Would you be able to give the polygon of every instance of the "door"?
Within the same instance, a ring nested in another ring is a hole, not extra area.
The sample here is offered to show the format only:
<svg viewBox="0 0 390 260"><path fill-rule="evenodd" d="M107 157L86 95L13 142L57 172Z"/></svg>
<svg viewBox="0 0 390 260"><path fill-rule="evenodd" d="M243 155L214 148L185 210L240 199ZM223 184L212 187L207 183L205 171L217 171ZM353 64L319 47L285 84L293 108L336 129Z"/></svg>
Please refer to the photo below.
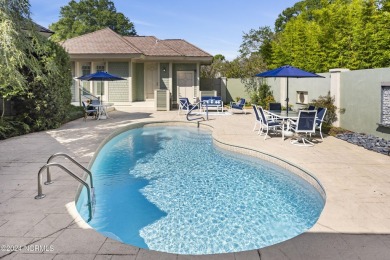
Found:
<svg viewBox="0 0 390 260"><path fill-rule="evenodd" d="M154 90L159 88L158 80L158 67L157 63L145 63L145 99L154 99Z"/></svg>
<svg viewBox="0 0 390 260"><path fill-rule="evenodd" d="M194 71L178 71L177 74L177 81L178 97L178 101L180 97L187 97L191 103L193 100L195 96L194 76Z"/></svg>

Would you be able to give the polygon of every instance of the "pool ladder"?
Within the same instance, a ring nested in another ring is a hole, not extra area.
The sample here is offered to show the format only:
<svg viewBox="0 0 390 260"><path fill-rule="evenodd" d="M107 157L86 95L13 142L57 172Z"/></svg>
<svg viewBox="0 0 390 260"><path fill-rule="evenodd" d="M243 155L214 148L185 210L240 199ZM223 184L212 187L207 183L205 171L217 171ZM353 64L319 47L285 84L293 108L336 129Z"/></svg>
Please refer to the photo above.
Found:
<svg viewBox="0 0 390 260"><path fill-rule="evenodd" d="M198 128L199 126L199 120L208 120L208 103L204 101L200 101L200 103L199 101L196 105L195 104L191 110L190 109L186 116L187 121L191 121L198 120ZM195 109L201 108L200 107L202 103L205 104L206 110L206 119L203 117L191 118L190 120L189 116L194 116L194 115L190 113Z"/></svg>
<svg viewBox="0 0 390 260"><path fill-rule="evenodd" d="M52 184L50 169L52 167L58 167L67 173L78 181L83 185L84 185L87 190L88 202L89 217L88 222L92 219L92 211L91 190L93 194L93 184L92 173L87 169L67 154L63 153L56 153L49 157L46 164L39 169L38 176L38 195L34 199L43 199L46 195L42 191L42 174L45 169L47 170L47 181L43 184L48 185ZM57 157L64 157L68 159L80 168L89 175L90 179L90 186L86 182L76 175L66 167L58 163L51 163L52 159Z"/></svg>

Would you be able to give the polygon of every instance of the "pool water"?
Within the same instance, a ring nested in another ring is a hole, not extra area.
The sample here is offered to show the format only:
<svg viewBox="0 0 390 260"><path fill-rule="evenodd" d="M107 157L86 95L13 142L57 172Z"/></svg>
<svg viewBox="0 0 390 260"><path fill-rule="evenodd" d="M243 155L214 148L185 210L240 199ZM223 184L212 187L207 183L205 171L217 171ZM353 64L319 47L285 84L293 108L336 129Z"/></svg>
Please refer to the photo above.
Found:
<svg viewBox="0 0 390 260"><path fill-rule="evenodd" d="M99 232L109 237L138 247L166 252L184 254L208 254L234 252L257 249L287 240L304 232L315 224L324 206L325 201L318 191L306 181L279 167L264 161L227 152L214 146L210 133L195 128L175 127L145 127L127 131L118 135L109 141L99 152L91 168L94 177L95 193L94 215L89 224ZM78 210L84 219L88 219L86 194L84 189L77 203Z"/></svg>

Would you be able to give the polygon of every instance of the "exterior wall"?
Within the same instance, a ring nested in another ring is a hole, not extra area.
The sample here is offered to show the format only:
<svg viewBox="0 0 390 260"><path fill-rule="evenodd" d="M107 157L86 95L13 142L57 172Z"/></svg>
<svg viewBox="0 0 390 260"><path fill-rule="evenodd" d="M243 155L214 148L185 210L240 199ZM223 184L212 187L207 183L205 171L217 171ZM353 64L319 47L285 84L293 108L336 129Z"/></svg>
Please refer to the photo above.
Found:
<svg viewBox="0 0 390 260"><path fill-rule="evenodd" d="M340 115L340 126L347 129L357 132L370 134L390 140L390 128L382 127L376 125L381 122L381 82L390 82L390 68L383 68L379 69L360 70L344 72L341 75L340 102L341 108L345 109L345 113Z"/></svg>
<svg viewBox="0 0 390 260"><path fill-rule="evenodd" d="M249 94L245 91L245 87L243 83L242 84L241 79L237 79L229 78L227 79L226 94L226 102L228 103L232 101L236 101L237 98L245 98L247 102L248 101L250 100Z"/></svg>
<svg viewBox="0 0 390 260"><path fill-rule="evenodd" d="M289 92L288 90L289 101L289 105L292 105L293 110L297 110L307 106L301 103L298 98L297 92L307 92L307 98L309 102L321 96L327 95L330 89L330 73L317 73L326 78L289 78L288 80ZM287 82L286 78L266 78L267 84L271 86L275 100L281 103L285 108L286 104L286 100Z"/></svg>
<svg viewBox="0 0 390 260"><path fill-rule="evenodd" d="M114 81L108 82L108 100L111 102L129 102L130 100L130 85L129 76L130 78L129 71L129 62L109 62L108 65L108 72L126 79L127 80Z"/></svg>
<svg viewBox="0 0 390 260"><path fill-rule="evenodd" d="M135 66L135 75L134 73L135 81L135 85L133 85L133 89L135 89L135 97L136 97L134 101L144 101L144 64L142 63L136 63Z"/></svg>
<svg viewBox="0 0 390 260"><path fill-rule="evenodd" d="M76 67L75 62L71 62L71 70L72 78L71 93L72 97L71 101L74 102L78 100L78 97L77 97L79 94L77 80L73 79L76 77Z"/></svg>
<svg viewBox="0 0 390 260"><path fill-rule="evenodd" d="M160 89L169 90L170 83L169 70L169 63L161 63L160 66Z"/></svg>
<svg viewBox="0 0 390 260"><path fill-rule="evenodd" d="M211 79L207 78L203 78L201 79L200 80L200 91L207 91L216 90L217 92L217 96L221 96L221 86L222 82L221 78ZM224 101L225 103L225 100Z"/></svg>

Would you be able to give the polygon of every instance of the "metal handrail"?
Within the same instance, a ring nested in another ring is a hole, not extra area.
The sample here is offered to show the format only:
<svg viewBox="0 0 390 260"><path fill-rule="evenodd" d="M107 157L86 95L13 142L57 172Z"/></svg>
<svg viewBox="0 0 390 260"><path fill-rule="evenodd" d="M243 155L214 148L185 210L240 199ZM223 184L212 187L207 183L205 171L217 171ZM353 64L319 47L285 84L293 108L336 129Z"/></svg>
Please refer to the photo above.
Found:
<svg viewBox="0 0 390 260"><path fill-rule="evenodd" d="M206 104L206 119L208 122L208 103L204 101L201 101L199 102L190 109L186 116L187 121L191 121L198 120L200 119L205 120L204 117L200 117L191 119L188 117L193 114L190 113L195 109L198 109L202 103Z"/></svg>
<svg viewBox="0 0 390 260"><path fill-rule="evenodd" d="M86 172L89 176L90 178L90 182L91 188L94 188L93 184L92 173L87 169L71 157L67 154L63 153L56 153L49 157L48 161L47 159L47 164L50 164L51 160L55 158L56 157L62 156L68 159L75 164L80 168ZM50 171L48 166L47 171L47 181L43 184L48 185L53 183L52 179L51 181L51 176Z"/></svg>
<svg viewBox="0 0 390 260"><path fill-rule="evenodd" d="M41 175L44 169L48 169L52 166L56 166L60 168L66 172L86 187L87 190L88 200L89 220L88 218L87 222L89 222L92 218L92 211L91 194L91 190L88 184L79 177L73 173L68 169L62 165L58 163L49 163L41 167L38 173L38 195L34 197L36 198L34 199L41 199L45 197L46 196L42 191L42 184L41 179L42 179Z"/></svg>

